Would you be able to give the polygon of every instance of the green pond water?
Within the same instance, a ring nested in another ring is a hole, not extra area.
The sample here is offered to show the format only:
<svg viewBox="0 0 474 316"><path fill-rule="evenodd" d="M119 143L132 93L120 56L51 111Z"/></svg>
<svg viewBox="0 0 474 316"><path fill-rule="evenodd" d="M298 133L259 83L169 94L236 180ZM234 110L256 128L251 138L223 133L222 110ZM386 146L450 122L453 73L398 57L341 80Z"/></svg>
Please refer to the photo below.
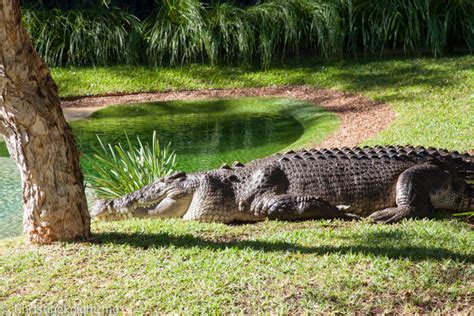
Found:
<svg viewBox="0 0 474 316"><path fill-rule="evenodd" d="M159 102L114 106L95 112L90 118L70 123L79 148L87 157L98 147L97 134L106 144L126 143L125 132L133 140L138 136L145 141L151 141L152 130L156 130L162 145L170 143L177 155L178 168L187 172L215 168L225 162L230 163L237 160L245 162L289 148L299 148L309 144L316 144L338 127L338 121L336 116L310 104L301 101L273 98L243 98L243 99ZM0 175L4 181L0 183L0 238L19 234L21 230L20 179L13 162L7 158L0 158ZM82 163L85 173L89 168L87 159L83 159ZM0 142L0 155L7 156L6 152Z"/></svg>

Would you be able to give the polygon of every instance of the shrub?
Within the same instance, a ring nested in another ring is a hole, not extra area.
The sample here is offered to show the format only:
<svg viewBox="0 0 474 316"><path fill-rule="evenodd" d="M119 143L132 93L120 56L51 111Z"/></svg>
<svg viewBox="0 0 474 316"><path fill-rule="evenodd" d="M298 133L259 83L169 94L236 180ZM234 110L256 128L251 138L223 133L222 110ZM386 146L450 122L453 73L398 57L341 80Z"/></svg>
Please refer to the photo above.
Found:
<svg viewBox="0 0 474 316"><path fill-rule="evenodd" d="M246 64L251 62L256 50L254 37L255 35L255 27L249 23L247 11L228 3L215 2L208 11L206 23L209 29L210 35L212 39L210 49L212 56L212 60L220 59L225 62L230 63L237 61L243 64Z"/></svg>
<svg viewBox="0 0 474 316"><path fill-rule="evenodd" d="M86 173L86 180L95 190L98 197L108 199L115 198L139 189L159 179L175 172L176 160L176 156L175 152L171 150L171 145L161 148L156 133L154 131L151 145L144 143L137 136L138 146L134 146L127 135L127 142L128 148L125 148L120 144L112 146L111 144L105 145L102 141L99 136L97 136L100 146L99 152L94 154L91 159L91 171Z"/></svg>
<svg viewBox="0 0 474 316"><path fill-rule="evenodd" d="M23 11L23 16L26 28L31 36L33 44L46 63L52 66L71 65L105 65L115 63L137 63L136 57L141 43L141 26L138 19L125 11L115 8L79 9L64 12L58 9L48 10L40 10L28 8Z"/></svg>
<svg viewBox="0 0 474 316"><path fill-rule="evenodd" d="M182 64L194 61L200 57L204 59L206 54L212 58L213 54L209 54L210 40L207 27L203 18L203 8L199 0L162 0L161 6L144 21L144 33L147 46L147 54L149 62L155 65L161 65L165 62L170 65Z"/></svg>
<svg viewBox="0 0 474 316"><path fill-rule="evenodd" d="M343 26L344 14L341 13L339 5L335 2L330 2L307 0L300 0L296 2L300 5L301 16L303 16L306 23L302 28L306 42L306 46L312 49L319 49L320 53L326 58L333 57L340 57L343 53L343 44L346 33ZM349 28L351 25L349 22Z"/></svg>

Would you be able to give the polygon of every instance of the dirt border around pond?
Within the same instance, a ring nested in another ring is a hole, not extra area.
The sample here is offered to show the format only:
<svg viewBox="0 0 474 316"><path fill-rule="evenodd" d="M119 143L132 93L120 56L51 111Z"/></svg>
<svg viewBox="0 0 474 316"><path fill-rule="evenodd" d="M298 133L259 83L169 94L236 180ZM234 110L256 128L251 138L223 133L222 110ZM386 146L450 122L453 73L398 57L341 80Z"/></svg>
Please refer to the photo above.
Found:
<svg viewBox="0 0 474 316"><path fill-rule="evenodd" d="M188 99L215 99L237 97L278 97L291 98L306 101L323 107L337 114L340 121L340 125L337 131L332 134L320 144L314 144L315 147L329 147L356 146L365 140L376 135L390 125L395 118L395 112L385 103L373 101L366 97L360 95L328 89L317 88L306 86L282 86L278 87L247 88L235 89L215 89L143 93L99 96L83 97L62 101L63 111L68 121L89 117L93 112L110 105L157 101L166 101Z"/></svg>

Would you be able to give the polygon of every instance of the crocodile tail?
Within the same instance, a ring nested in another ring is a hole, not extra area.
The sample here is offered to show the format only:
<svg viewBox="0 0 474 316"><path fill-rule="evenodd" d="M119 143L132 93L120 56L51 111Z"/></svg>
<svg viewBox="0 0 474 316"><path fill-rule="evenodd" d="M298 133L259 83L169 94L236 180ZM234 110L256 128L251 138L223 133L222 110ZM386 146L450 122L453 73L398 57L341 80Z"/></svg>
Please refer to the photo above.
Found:
<svg viewBox="0 0 474 316"><path fill-rule="evenodd" d="M465 176L464 175L469 191L469 196L471 200L471 202L470 204L473 211L474 211L474 170L473 172L472 167L471 165L471 170L467 172Z"/></svg>

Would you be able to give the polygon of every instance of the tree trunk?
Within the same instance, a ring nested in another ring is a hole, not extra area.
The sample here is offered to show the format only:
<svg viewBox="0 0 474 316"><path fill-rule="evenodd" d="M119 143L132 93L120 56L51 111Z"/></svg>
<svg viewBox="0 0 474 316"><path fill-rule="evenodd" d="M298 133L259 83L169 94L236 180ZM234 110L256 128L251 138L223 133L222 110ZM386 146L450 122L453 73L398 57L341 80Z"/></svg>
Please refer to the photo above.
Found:
<svg viewBox="0 0 474 316"><path fill-rule="evenodd" d="M19 0L0 0L0 42L2 48L0 58L0 131L5 137L10 154L15 160L21 172L24 210L24 230L28 240L35 243L44 244L59 240L71 240L88 238L90 233L90 222L84 190L83 177L80 169L78 152L71 131L64 118L57 93L57 88L52 79L49 70L36 53L22 24Z"/></svg>

